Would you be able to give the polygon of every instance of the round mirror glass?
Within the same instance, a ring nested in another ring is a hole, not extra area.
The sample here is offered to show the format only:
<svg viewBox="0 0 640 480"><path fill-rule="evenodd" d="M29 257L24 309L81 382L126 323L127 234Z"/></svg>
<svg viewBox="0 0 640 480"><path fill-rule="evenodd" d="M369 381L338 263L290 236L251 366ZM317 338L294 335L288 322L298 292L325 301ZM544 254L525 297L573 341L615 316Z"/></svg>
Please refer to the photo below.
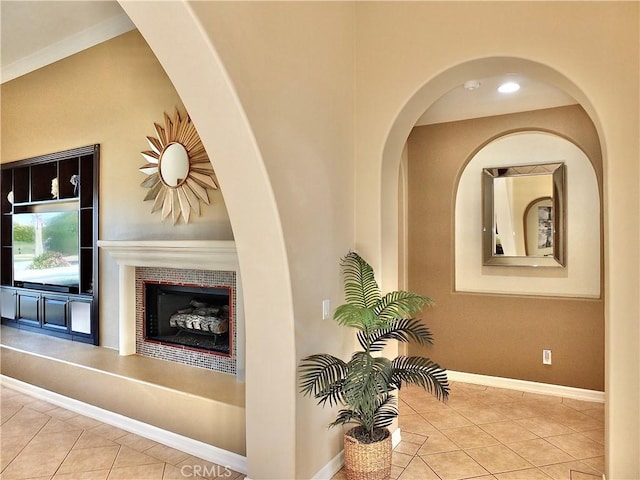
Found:
<svg viewBox="0 0 640 480"><path fill-rule="evenodd" d="M159 161L159 172L162 179L165 184L170 187L176 187L180 185L187 179L189 171L189 156L185 147L179 143L170 143L163 151Z"/></svg>

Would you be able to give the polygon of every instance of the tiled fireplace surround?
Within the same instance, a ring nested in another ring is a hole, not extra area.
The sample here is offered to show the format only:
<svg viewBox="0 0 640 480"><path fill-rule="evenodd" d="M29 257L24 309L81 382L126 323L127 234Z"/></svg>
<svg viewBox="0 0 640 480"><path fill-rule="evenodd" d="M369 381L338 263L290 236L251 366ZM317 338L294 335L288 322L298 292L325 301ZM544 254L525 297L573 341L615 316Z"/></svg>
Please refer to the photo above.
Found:
<svg viewBox="0 0 640 480"><path fill-rule="evenodd" d="M143 355L209 369L230 374L236 374L236 352L235 348L237 343L235 314L236 308L236 280L234 271L183 269L148 267L136 267L136 277L135 282L136 288L136 353ZM149 341L145 338L144 325L146 313L145 284L149 282L171 285L184 285L204 287L230 287L230 314L229 341L230 351L229 355L218 353L199 351L194 349L165 344L155 341Z"/></svg>
<svg viewBox="0 0 640 480"><path fill-rule="evenodd" d="M98 245L114 257L119 266L119 351L121 355L139 354L210 369L223 373L234 374L242 379L244 371L243 318L242 299L235 242L230 241L116 241L100 240ZM143 286L145 281L150 281L171 284L183 284L203 286L223 286L231 288L231 342L232 348L231 355L226 356L207 352L202 352L144 341L142 327L144 321Z"/></svg>

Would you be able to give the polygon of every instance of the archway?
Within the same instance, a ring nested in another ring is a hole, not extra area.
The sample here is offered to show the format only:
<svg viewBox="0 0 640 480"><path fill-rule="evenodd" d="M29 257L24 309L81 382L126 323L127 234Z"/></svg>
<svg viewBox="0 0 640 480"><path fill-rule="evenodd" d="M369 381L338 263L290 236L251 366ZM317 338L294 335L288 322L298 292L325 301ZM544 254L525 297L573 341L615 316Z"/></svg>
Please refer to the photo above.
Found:
<svg viewBox="0 0 640 480"><path fill-rule="evenodd" d="M121 5L155 53L181 97L209 154L224 193L237 247L245 299L246 339L246 445L249 477L258 478L295 478L295 347L293 335L293 309L288 264L279 216L260 152L243 109L223 64L186 2L151 2L121 1ZM270 439L272 432L278 432L278 442ZM280 333L276 336L270 335L276 324ZM269 343L261 340L270 337Z"/></svg>
<svg viewBox="0 0 640 480"><path fill-rule="evenodd" d="M402 152L409 134L419 117L439 98L454 86L464 83L468 79L494 75L500 73L516 71L562 89L578 101L592 120L605 151L603 129L599 122L593 106L580 89L562 74L551 68L532 61L516 58L486 58L470 61L453 67L432 78L413 93L402 107L390 128L383 150L381 169L381 202L380 239L379 248L382 270L386 288L391 288L398 280L398 274L401 270L398 264L399 241L398 232L398 175ZM606 416L607 428L607 457L613 449L608 443L614 434L611 413ZM611 367L606 367L604 376L609 377ZM611 398L607 381L607 402ZM612 352L608 348L607 361ZM606 195L603 209L606 213ZM618 429L619 435L624 433ZM605 157L605 171L607 166Z"/></svg>

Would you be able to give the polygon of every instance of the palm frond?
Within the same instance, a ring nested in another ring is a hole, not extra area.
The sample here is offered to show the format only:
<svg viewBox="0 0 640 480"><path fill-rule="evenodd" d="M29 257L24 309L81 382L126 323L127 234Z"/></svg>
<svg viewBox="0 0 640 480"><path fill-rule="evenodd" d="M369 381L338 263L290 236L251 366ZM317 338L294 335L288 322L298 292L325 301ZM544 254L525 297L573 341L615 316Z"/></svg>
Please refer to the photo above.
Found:
<svg viewBox="0 0 640 480"><path fill-rule="evenodd" d="M435 395L438 400L447 400L449 393L449 386L446 371L437 364L427 358L418 356L399 356L392 361L392 382L395 387L400 389L403 382L406 384L414 384L423 388L427 391Z"/></svg>
<svg viewBox="0 0 640 480"><path fill-rule="evenodd" d="M336 419L330 426L334 426L349 423L356 423L360 425L372 435L374 429L388 427L398 415L397 402L396 396L389 392L370 397L371 404L363 407L348 408L340 410Z"/></svg>
<svg viewBox="0 0 640 480"><path fill-rule="evenodd" d="M387 321L399 318L410 318L427 306L431 306L435 303L428 297L411 292L401 291L395 291L387 294L377 303L373 309L375 314L381 319Z"/></svg>
<svg viewBox="0 0 640 480"><path fill-rule="evenodd" d="M383 350L388 340L395 340L407 343L412 340L424 345L433 343L433 338L429 329L418 319L396 319L390 322L389 328L381 328L368 332L359 332L357 336L359 343L366 349L373 352Z"/></svg>
<svg viewBox="0 0 640 480"><path fill-rule="evenodd" d="M300 377L300 392L305 396L311 396L319 400L318 404L323 404L327 402L331 405L343 403L343 385L348 374L348 368L346 363L340 359L328 354L316 354L305 358L301 362L299 367Z"/></svg>
<svg viewBox="0 0 640 480"><path fill-rule="evenodd" d="M397 398L392 394L388 393L377 398L377 405L373 415L373 428L382 428L390 426L398 415Z"/></svg>
<svg viewBox="0 0 640 480"><path fill-rule="evenodd" d="M375 398L373 410L369 411L361 411L350 408L340 410L335 420L328 426L331 427L352 423L356 423L361 426L372 436L374 428L384 428L390 426L398 415L397 402L396 396L390 393L386 393Z"/></svg>
<svg viewBox="0 0 640 480"><path fill-rule="evenodd" d="M345 403L360 411L372 411L375 407L375 400L379 395L384 394L393 389L392 384L392 374L393 370L391 362L389 359L382 357L375 358L365 352L355 352L347 366L348 372L342 390Z"/></svg>
<svg viewBox="0 0 640 480"><path fill-rule="evenodd" d="M351 304L343 304L337 308L334 314L334 319L341 325L356 328L360 330L369 330L376 327L378 319L371 309L357 305Z"/></svg>
<svg viewBox="0 0 640 480"><path fill-rule="evenodd" d="M339 411L337 416L335 420L328 426L333 428L334 426L343 425L354 422L360 424L361 424L360 418L360 414L356 411L352 409L346 408Z"/></svg>
<svg viewBox="0 0 640 480"><path fill-rule="evenodd" d="M367 308L372 308L381 298L380 290L375 278L374 272L370 265L355 252L349 252L342 260L341 264L343 268L345 297L347 303Z"/></svg>

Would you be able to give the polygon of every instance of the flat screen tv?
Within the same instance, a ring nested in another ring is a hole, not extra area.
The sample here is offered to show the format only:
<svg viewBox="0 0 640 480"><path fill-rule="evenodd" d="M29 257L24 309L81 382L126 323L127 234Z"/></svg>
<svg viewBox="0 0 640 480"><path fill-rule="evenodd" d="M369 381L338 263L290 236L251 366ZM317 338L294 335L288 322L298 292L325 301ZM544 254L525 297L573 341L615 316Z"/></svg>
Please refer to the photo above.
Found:
<svg viewBox="0 0 640 480"><path fill-rule="evenodd" d="M79 215L77 209L71 210L60 209L59 211L53 211L14 213L13 218L13 271L14 285L19 286L66 292L78 292L80 280L79 261Z"/></svg>

